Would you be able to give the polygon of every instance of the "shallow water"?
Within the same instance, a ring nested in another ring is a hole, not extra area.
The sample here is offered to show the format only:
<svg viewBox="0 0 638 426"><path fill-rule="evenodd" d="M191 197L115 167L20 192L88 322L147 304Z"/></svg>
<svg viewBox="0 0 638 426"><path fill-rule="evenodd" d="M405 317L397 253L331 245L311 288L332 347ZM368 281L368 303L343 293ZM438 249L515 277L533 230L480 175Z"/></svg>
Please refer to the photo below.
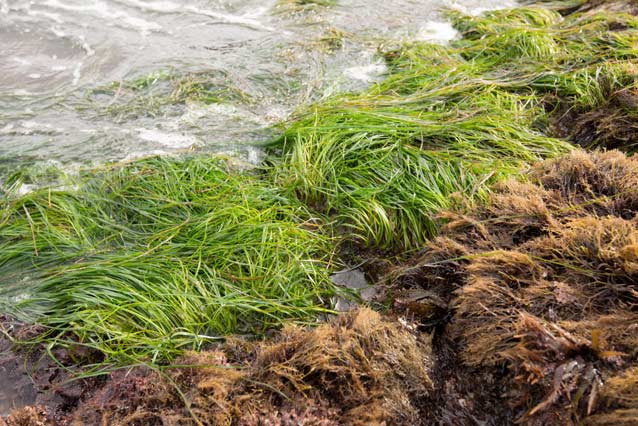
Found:
<svg viewBox="0 0 638 426"><path fill-rule="evenodd" d="M292 0L34 0L0 0L0 176L19 165L51 162L72 165L123 160L145 155L193 148L233 154L251 162L259 161L261 151L254 146L269 137L272 125L285 119L296 108L336 91L357 90L382 77L384 65L375 55L378 45L396 40L425 38L443 42L456 34L440 17L439 9L450 6L470 12L512 5L499 0L364 0L340 1L334 6L294 7ZM181 81L197 81L220 95L218 99L201 99L186 95L176 99L176 84Z"/></svg>

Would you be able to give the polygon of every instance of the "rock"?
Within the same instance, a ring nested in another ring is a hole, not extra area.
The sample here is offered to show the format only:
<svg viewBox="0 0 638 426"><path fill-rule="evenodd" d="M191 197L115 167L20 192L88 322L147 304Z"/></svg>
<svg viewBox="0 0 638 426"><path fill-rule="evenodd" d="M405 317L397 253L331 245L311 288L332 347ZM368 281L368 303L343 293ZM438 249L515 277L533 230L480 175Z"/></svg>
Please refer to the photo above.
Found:
<svg viewBox="0 0 638 426"><path fill-rule="evenodd" d="M376 288L368 283L364 273L359 269L345 269L334 274L330 277L333 283L339 286L355 291L360 297L363 302L370 302L374 300L378 294L378 292ZM335 310L342 312L351 310L357 307L359 304L341 297L338 297L335 306Z"/></svg>

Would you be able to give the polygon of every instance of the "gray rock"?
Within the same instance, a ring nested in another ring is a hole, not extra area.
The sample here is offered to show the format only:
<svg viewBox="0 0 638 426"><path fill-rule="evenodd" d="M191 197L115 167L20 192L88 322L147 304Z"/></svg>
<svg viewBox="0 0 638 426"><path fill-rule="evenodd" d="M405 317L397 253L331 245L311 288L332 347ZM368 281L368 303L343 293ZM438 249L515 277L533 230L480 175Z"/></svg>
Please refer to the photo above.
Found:
<svg viewBox="0 0 638 426"><path fill-rule="evenodd" d="M368 283L363 272L359 269L345 269L334 274L330 277L332 282L339 286L353 290L359 295L362 301L367 302L374 300L378 293L376 288ZM340 297L338 297L335 303L334 309L341 312L352 310L360 305L350 300Z"/></svg>

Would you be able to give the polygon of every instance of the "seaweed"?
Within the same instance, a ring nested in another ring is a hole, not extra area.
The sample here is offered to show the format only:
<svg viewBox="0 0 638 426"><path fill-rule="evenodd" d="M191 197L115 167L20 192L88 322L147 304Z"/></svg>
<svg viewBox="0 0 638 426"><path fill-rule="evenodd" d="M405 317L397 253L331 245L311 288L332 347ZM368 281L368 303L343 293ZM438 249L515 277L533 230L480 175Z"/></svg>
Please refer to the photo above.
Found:
<svg viewBox="0 0 638 426"><path fill-rule="evenodd" d="M23 196L11 196L0 203L0 276L3 311L27 322L45 325L45 332L33 340L68 345L86 345L106 353L108 362L136 363L140 360L159 362L232 333L262 334L286 320L308 321L329 310L329 300L336 290L329 278L332 243L322 231L320 219L295 200L289 198L248 171L232 171L226 160L201 155L140 160L129 164L88 171L74 180L76 187L43 188Z"/></svg>
<svg viewBox="0 0 638 426"><path fill-rule="evenodd" d="M527 173L525 181L511 180L498 185L486 204L446 213L447 222L438 238L428 244L422 255L394 273L395 284L432 291L447 302L447 319L439 331L443 337L458 342L459 372L468 367L498 378L489 394L498 395L496 389L508 390L493 398L520 423L529 425L562 424L630 424L637 422L634 400L623 389L631 389L638 360L635 348L638 341L636 330L638 298L638 207L635 188L638 177L638 160L615 151L605 153L576 151L566 156L542 163ZM474 392L479 392L480 383L474 383ZM452 374L460 381L471 380Z"/></svg>
<svg viewBox="0 0 638 426"><path fill-rule="evenodd" d="M101 390L81 404L71 417L78 424L128 425L137 422L142 424L209 425L229 424L246 425L262 424L283 425L380 425L384 424L413 425L419 421L421 401L432 391L429 370L431 363L429 342L398 322L385 319L369 309L361 309L340 316L314 329L288 325L281 332L262 342L231 340L215 350L187 354L168 368L159 372L142 368L113 375Z"/></svg>

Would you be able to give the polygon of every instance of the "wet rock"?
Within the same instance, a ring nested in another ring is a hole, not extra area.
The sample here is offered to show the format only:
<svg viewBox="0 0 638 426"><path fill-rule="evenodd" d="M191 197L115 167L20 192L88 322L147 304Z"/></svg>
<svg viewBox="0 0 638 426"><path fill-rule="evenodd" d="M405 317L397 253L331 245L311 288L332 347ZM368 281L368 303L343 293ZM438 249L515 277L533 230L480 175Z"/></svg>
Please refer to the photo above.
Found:
<svg viewBox="0 0 638 426"><path fill-rule="evenodd" d="M337 285L354 291L360 297L363 302L371 302L376 299L379 292L375 286L370 285L367 281L364 273L359 269L345 269L334 274L330 277L333 283ZM341 312L349 311L356 308L359 305L340 296L335 303L335 310Z"/></svg>
<svg viewBox="0 0 638 426"><path fill-rule="evenodd" d="M14 409L34 404L36 401L37 392L25 368L23 359L11 351L11 342L4 338L0 339L0 416L4 416L9 414Z"/></svg>

